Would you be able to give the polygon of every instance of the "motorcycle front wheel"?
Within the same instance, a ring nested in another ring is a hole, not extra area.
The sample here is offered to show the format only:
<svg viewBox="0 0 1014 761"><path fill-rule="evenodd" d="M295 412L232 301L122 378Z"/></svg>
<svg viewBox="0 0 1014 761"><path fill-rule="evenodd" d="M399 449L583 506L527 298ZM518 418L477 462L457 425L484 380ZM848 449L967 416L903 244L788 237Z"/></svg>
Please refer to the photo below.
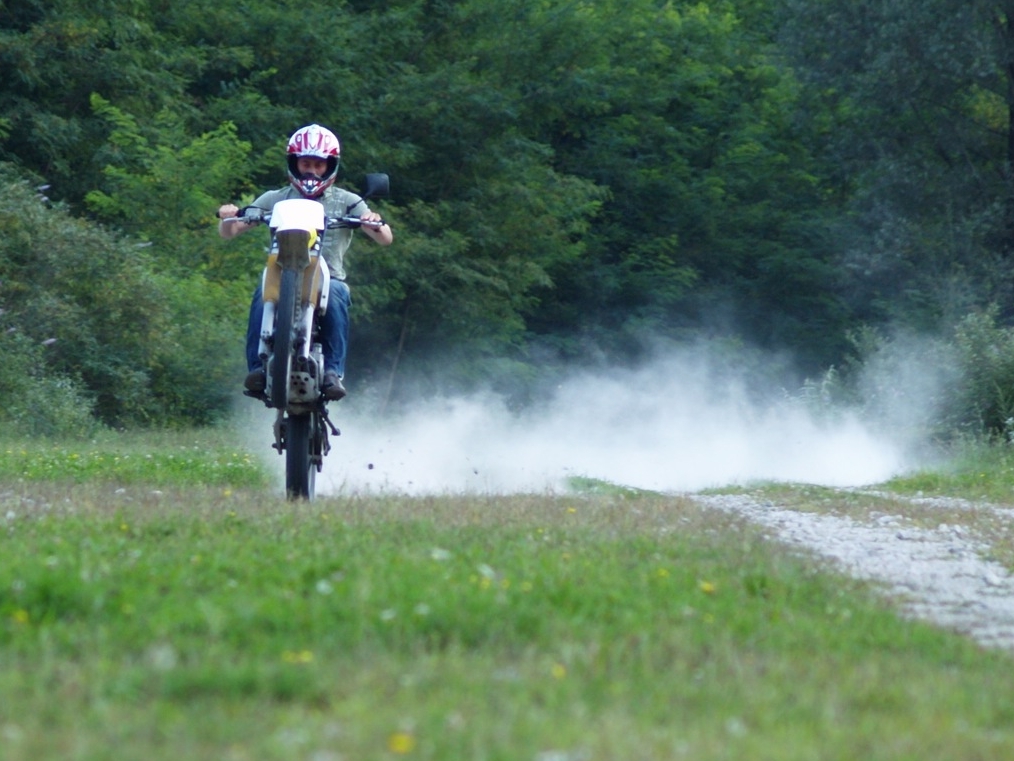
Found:
<svg viewBox="0 0 1014 761"><path fill-rule="evenodd" d="M314 499L316 466L311 455L315 422L314 412L287 416L285 441L286 459L286 492L289 499Z"/></svg>
<svg viewBox="0 0 1014 761"><path fill-rule="evenodd" d="M271 367L271 403L275 408L284 409L288 403L290 375L292 362L292 337L295 314L296 293L298 284L298 272L287 269L282 271L279 295L276 311L276 317L272 350L273 360Z"/></svg>

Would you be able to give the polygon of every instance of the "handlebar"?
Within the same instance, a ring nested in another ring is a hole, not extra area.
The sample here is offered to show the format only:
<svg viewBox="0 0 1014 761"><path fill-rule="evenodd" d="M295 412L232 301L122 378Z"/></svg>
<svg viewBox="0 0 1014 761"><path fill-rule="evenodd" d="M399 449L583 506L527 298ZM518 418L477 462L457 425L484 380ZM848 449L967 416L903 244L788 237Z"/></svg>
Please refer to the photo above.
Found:
<svg viewBox="0 0 1014 761"><path fill-rule="evenodd" d="M326 229L353 229L365 226L377 229L387 224L385 220L366 220L350 215L345 215L334 217L325 217ZM269 224L271 217L270 211L257 207L250 206L240 209L236 217L218 217L224 222L241 221L249 225L264 224Z"/></svg>

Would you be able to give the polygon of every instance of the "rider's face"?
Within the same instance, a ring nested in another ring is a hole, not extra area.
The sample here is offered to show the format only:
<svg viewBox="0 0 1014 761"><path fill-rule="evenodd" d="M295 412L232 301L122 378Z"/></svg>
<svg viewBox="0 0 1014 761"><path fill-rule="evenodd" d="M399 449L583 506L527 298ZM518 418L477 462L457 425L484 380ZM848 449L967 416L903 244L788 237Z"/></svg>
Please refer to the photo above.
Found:
<svg viewBox="0 0 1014 761"><path fill-rule="evenodd" d="M316 157L299 157L297 160L297 169L301 175L312 174L318 177L323 177L327 170L327 161Z"/></svg>

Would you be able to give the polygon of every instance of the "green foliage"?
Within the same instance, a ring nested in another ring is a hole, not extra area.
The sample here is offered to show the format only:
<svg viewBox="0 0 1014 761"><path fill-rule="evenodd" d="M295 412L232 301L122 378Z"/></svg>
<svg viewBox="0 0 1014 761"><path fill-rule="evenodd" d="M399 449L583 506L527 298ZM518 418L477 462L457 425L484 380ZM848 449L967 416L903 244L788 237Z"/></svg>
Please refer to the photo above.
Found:
<svg viewBox="0 0 1014 761"><path fill-rule="evenodd" d="M797 398L814 414L833 416L847 410L860 413L869 425L898 440L913 444L952 444L964 441L1014 441L1014 328L1000 325L996 307L965 316L946 336L900 331L889 335L869 327L850 333L852 352L843 364L805 382Z"/></svg>
<svg viewBox="0 0 1014 761"><path fill-rule="evenodd" d="M956 427L971 435L981 432L1014 442L1014 328L997 325L997 309L984 312L972 314L963 319L955 331L955 341L962 374L962 384L956 396L954 410Z"/></svg>
<svg viewBox="0 0 1014 761"><path fill-rule="evenodd" d="M1014 273L1009 254L1012 249L1011 136L1011 61L1012 40L1008 12L991 2L954 0L884 3L874 0L846 3L789 0L785 4L784 51L805 83L809 107L822 115L807 139L822 142L837 207L830 244L836 248L843 295L862 319L880 324L889 321L920 331L945 331L964 315L993 302L1008 303L1014 294Z"/></svg>
<svg viewBox="0 0 1014 761"><path fill-rule="evenodd" d="M0 356L4 357L0 370L0 399L5 400L0 409L0 422L6 430L14 434L41 436L79 437L89 435L97 424L92 414L94 403L82 383L50 369L47 362L47 347L22 333L7 319L0 319Z"/></svg>
<svg viewBox="0 0 1014 761"><path fill-rule="evenodd" d="M202 280L180 280L157 274L148 249L98 226L70 216L63 207L50 208L26 183L7 169L0 169L0 304L4 309L4 322L25 341L11 354L25 357L35 377L50 378L60 391L52 410L79 406L82 398L91 400L97 420L114 426L209 421L226 409L224 382L228 371L238 367L227 360L233 347L239 348L242 330L235 288L227 289ZM46 342L45 354L26 352L26 347Z"/></svg>
<svg viewBox="0 0 1014 761"><path fill-rule="evenodd" d="M210 278L231 280L248 273L250 264L241 254L225 255L221 248L212 244L208 231L221 199L231 197L237 178L248 175L250 144L237 139L235 126L229 123L196 138L187 137L179 116L164 110L142 128L136 118L118 109L97 95L92 96L92 106L111 126L107 145L98 155L111 161L103 170L105 191L93 190L85 196L86 205L101 221L118 226L128 234L152 241L154 255L163 266L179 272L191 272L196 268L204 268Z"/></svg>
<svg viewBox="0 0 1014 761"><path fill-rule="evenodd" d="M158 423L170 426L188 426L218 423L228 414L237 391L237 379L242 378L246 368L243 351L244 318L250 301L250 291L246 280L221 284L196 274L185 278L161 278L165 302L173 317L160 338L161 348L153 358L149 376L151 394L159 401Z"/></svg>
<svg viewBox="0 0 1014 761"><path fill-rule="evenodd" d="M242 326L242 297L260 268L260 235L224 242L213 234L213 210L281 183L284 138L312 120L333 127L343 139L342 184L352 188L367 171L389 171L395 195L374 205L395 223L396 243L386 251L358 241L349 259L355 324L350 366L355 377L387 380L396 393L417 378L517 388L564 362L638 360L656 343L727 337L793 356L803 374L814 376L849 362L849 333L861 325L944 335L965 316L1014 298L1010 65L1014 28L1004 10L982 0L844 4L823 0L541 2L522 0L249 3L239 12L186 0L171 3L24 2L1 11L0 156L42 176L72 215L88 214L147 244L142 266L167 294L150 318L160 334L179 333L175 312L188 297L206 305L192 334L230 355L228 325ZM187 375L176 358L191 354L153 342L152 357L120 361L126 405L105 402L101 372L79 357L65 365L62 376L84 384L103 420L214 419L222 397L204 387L176 399L167 378ZM1001 408L982 400L980 421L992 430ZM150 381L171 403L143 402ZM228 314L210 307L218 288Z"/></svg>
<svg viewBox="0 0 1014 761"><path fill-rule="evenodd" d="M79 377L95 397L97 415L108 424L149 418L152 405L147 393L147 374L152 350L170 317L158 292L144 250L97 227L70 217L64 210L48 208L24 183L5 173L0 213L0 296L12 325L36 341L51 341L48 365L63 374Z"/></svg>

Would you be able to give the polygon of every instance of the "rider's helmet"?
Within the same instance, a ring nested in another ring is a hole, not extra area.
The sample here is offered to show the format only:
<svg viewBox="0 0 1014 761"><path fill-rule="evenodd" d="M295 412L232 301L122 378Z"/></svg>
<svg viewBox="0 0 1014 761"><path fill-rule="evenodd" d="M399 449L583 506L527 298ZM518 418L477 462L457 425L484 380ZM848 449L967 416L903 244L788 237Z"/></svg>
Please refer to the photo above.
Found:
<svg viewBox="0 0 1014 761"><path fill-rule="evenodd" d="M287 168L290 184L308 199L318 197L335 181L340 159L340 144L336 135L331 131L316 124L312 124L298 130L290 137L287 147ZM310 174L300 174L296 163L300 157L312 157L326 160L327 168L323 177Z"/></svg>

